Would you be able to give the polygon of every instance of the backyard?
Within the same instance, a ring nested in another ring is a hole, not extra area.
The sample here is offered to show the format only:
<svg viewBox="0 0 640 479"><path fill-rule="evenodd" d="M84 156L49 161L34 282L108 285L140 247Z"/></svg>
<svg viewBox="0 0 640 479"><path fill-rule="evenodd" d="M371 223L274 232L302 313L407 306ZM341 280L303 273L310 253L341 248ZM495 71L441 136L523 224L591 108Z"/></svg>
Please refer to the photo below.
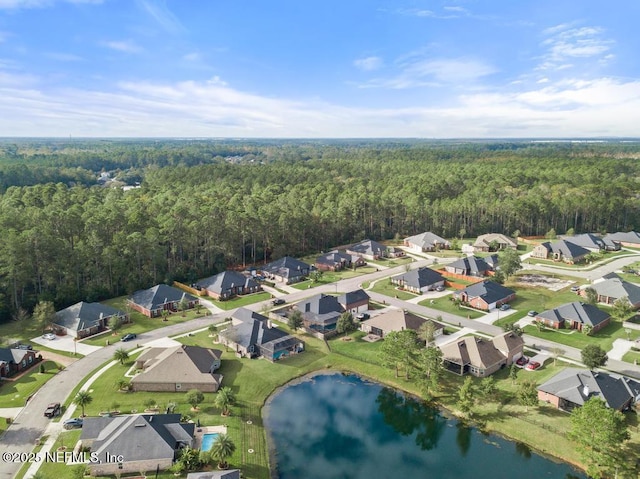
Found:
<svg viewBox="0 0 640 479"><path fill-rule="evenodd" d="M447 313L453 314L471 319L476 319L484 316L485 313L475 309L456 304L452 299L451 295L430 299L426 299L418 303L420 305L431 308Z"/></svg>

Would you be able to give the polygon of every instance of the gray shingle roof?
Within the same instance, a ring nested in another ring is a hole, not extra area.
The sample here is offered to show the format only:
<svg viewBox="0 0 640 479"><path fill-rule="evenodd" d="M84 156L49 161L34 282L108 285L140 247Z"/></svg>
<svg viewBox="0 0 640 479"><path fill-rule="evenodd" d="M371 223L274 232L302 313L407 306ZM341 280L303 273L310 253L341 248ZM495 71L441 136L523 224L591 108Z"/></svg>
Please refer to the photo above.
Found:
<svg viewBox="0 0 640 479"><path fill-rule="evenodd" d="M368 301L370 298L368 294L362 289L359 289L354 291L348 292L338 296L338 301L345 309L347 305L353 304L364 301Z"/></svg>
<svg viewBox="0 0 640 479"><path fill-rule="evenodd" d="M635 380L621 376L600 372L596 372L584 369L572 368L566 368L541 385L537 389L563 399L577 405L582 405L592 397L597 397L603 400L609 408L620 409L631 398L636 399L640 394L640 383Z"/></svg>
<svg viewBox="0 0 640 479"><path fill-rule="evenodd" d="M426 267L421 267L390 278L393 280L402 280L408 286L419 289L444 281L443 276L438 272Z"/></svg>
<svg viewBox="0 0 640 479"><path fill-rule="evenodd" d="M33 352L33 351L11 348L0 348L0 363L3 362L8 363L12 362L15 364L20 364L24 357Z"/></svg>
<svg viewBox="0 0 640 479"><path fill-rule="evenodd" d="M196 284L199 288L203 288L221 295L222 294L229 291L233 288L241 287L248 288L253 288L258 286L258 283L252 278L235 271L225 271L218 274L198 281Z"/></svg>
<svg viewBox="0 0 640 479"><path fill-rule="evenodd" d="M341 252L337 251L331 251L331 252L321 255L316 258L316 263L321 264L332 266L339 264L346 264L352 262L353 258L351 254Z"/></svg>
<svg viewBox="0 0 640 479"><path fill-rule="evenodd" d="M560 240L548 244L548 248L555 254L559 253L565 258L572 259L579 258L586 255L590 253L589 250L581 246L566 240ZM547 246L547 243L543 243L543 245Z"/></svg>
<svg viewBox="0 0 640 479"><path fill-rule="evenodd" d="M576 301L577 302L567 303L556 308L544 311L538 314L538 317L556 322L567 321L576 321L580 323L589 325L593 327L608 319L610 315L593 305Z"/></svg>
<svg viewBox="0 0 640 479"><path fill-rule="evenodd" d="M290 278L308 274L310 270L310 265L292 257L286 256L265 265L260 268L262 271L285 278Z"/></svg>
<svg viewBox="0 0 640 479"><path fill-rule="evenodd" d="M284 338L291 336L275 327L269 327L270 323L266 317L245 308L239 308L232 317L241 321L241 323L230 327L220 332L219 335L249 350L253 346L257 353L264 344L274 341L280 341Z"/></svg>
<svg viewBox="0 0 640 479"><path fill-rule="evenodd" d="M187 479L241 479L240 470L236 469L232 469L233 470L200 472L190 473L187 475Z"/></svg>
<svg viewBox="0 0 640 479"><path fill-rule="evenodd" d="M302 313L305 319L306 320L318 324L330 324L336 322L337 319L344 310L343 306L339 302L337 297L324 294L319 294L300 302L296 306Z"/></svg>
<svg viewBox="0 0 640 479"><path fill-rule="evenodd" d="M471 285L457 293L459 295L466 293L469 298L481 297L487 304L492 304L502 300L515 293L515 291L505 287L493 281L486 280Z"/></svg>
<svg viewBox="0 0 640 479"><path fill-rule="evenodd" d="M585 233L579 235L562 237L562 239L566 241L583 247L589 249L604 249L605 244L603 240L599 237L593 234L589 233Z"/></svg>
<svg viewBox="0 0 640 479"><path fill-rule="evenodd" d="M125 313L109 306L98 303L79 302L60 311L56 312L55 324L73 331L82 331L98 325L102 319L114 316L125 316Z"/></svg>
<svg viewBox="0 0 640 479"><path fill-rule="evenodd" d="M475 256L469 256L460 259L448 264L447 267L456 269L463 270L469 274L474 275L483 274L487 271L493 269L483 259Z"/></svg>
<svg viewBox="0 0 640 479"><path fill-rule="evenodd" d="M153 311L162 308L165 303L180 302L183 298L189 301L197 301L196 297L176 288L164 284L160 284L148 289L136 291L131 297L131 301L141 306L146 309Z"/></svg>
<svg viewBox="0 0 640 479"><path fill-rule="evenodd" d="M594 283L591 287L600 295L615 299L618 299L626 296L632 305L640 304L640 287L632 283L623 280L617 277Z"/></svg>
<svg viewBox="0 0 640 479"><path fill-rule="evenodd" d="M629 232L618 232L609 234L605 238L609 239L613 241L629 243L640 244L640 233L633 231Z"/></svg>
<svg viewBox="0 0 640 479"><path fill-rule="evenodd" d="M365 240L349 247L347 250L357 252L355 253L371 256L381 256L387 251L387 247L375 241L371 240Z"/></svg>
<svg viewBox="0 0 640 479"><path fill-rule="evenodd" d="M426 232L405 238L404 242L416 245L424 249L432 249L439 245L449 246L451 245L449 241L442 238L438 236L431 232Z"/></svg>

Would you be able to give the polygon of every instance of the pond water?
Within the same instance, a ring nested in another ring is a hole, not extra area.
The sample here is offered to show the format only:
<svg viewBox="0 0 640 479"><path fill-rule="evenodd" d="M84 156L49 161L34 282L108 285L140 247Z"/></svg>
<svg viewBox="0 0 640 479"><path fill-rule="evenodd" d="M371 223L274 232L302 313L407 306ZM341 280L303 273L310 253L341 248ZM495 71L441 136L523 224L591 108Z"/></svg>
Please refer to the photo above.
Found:
<svg viewBox="0 0 640 479"><path fill-rule="evenodd" d="M525 445L509 441L494 435L486 435L455 420L446 418L436 409L427 406L421 402L375 383L368 382L357 377L332 374L316 376L287 387L274 396L266 410L265 420L276 471L272 479L331 479L424 478L447 479L483 478L502 479L587 479L586 475L566 464L557 462L534 453Z"/></svg>

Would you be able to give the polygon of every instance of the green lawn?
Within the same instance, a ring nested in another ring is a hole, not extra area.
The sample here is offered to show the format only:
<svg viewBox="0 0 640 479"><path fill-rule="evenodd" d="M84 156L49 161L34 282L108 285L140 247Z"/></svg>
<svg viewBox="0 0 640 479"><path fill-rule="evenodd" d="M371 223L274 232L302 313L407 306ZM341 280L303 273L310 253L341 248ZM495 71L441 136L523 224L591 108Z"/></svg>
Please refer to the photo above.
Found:
<svg viewBox="0 0 640 479"><path fill-rule="evenodd" d="M594 261L587 263L583 262L576 264L569 264L561 262L561 263L555 261L532 258L525 260L526 263L531 264L535 264L553 266L560 268L571 269L589 269L606 264L618 258L631 255L629 251L618 251L616 252L609 252L601 253L599 258Z"/></svg>
<svg viewBox="0 0 640 479"><path fill-rule="evenodd" d="M0 386L0 408L20 407L24 406L26 399L33 394L45 383L56 375L59 371L56 363L46 360L41 363L45 368L45 372L40 374L40 363L33 366L30 371L15 381L3 380Z"/></svg>
<svg viewBox="0 0 640 479"><path fill-rule="evenodd" d="M365 275L376 271L375 266L364 266L358 268L354 271L350 269L336 272L327 271L322 273L322 275L317 282L310 279L305 281L293 284L292 287L300 290L304 290L328 284L334 283L340 280Z"/></svg>
<svg viewBox="0 0 640 479"><path fill-rule="evenodd" d="M407 256L403 257L386 259L388 258L382 258L378 260L367 260L368 265L389 267L390 268L411 263L414 261L412 257Z"/></svg>
<svg viewBox="0 0 640 479"><path fill-rule="evenodd" d="M389 278L383 278L378 280L370 290L377 293L383 294L390 297L394 297L403 300L407 300L412 299L417 297L418 295L405 291L398 289L396 285L391 284Z"/></svg>
<svg viewBox="0 0 640 479"><path fill-rule="evenodd" d="M596 333L592 335L587 335L575 330L563 329L556 330L550 328L546 328L539 332L536 326L526 326L524 329L527 334L551 341L581 349L590 344L596 344L606 351L610 350L615 339L627 339L627 335L621 323L613 320L609 325ZM640 331L634 330L629 337L634 340L640 337Z"/></svg>
<svg viewBox="0 0 640 479"><path fill-rule="evenodd" d="M212 298L208 298L213 304L221 309L225 310L229 310L245 306L259 302L268 300L272 298L271 294L267 292L259 292L257 293L249 294L245 295L237 296L229 300L224 301L214 300Z"/></svg>
<svg viewBox="0 0 640 479"><path fill-rule="evenodd" d="M635 351L631 350L625 354L622 359L624 361L633 364L640 364L640 351Z"/></svg>
<svg viewBox="0 0 640 479"><path fill-rule="evenodd" d="M483 312L473 309L461 306L459 308L452 300L452 296L448 295L442 297L431 300L432 299L426 299L418 303L423 306L439 310L448 313L453 314L471 319L476 319L486 315Z"/></svg>
<svg viewBox="0 0 640 479"><path fill-rule="evenodd" d="M201 316L208 314L207 308L201 307L198 309L193 309L183 312L172 313L167 317L149 318L136 311L131 311L130 316L131 322L122 325L120 329L115 334L110 331L82 340L83 343L98 346L104 346L107 340L111 343L117 341L124 335L130 333L140 334L149 331L174 324L186 322ZM123 311L127 311L126 302L127 296L120 297L105 301L103 303Z"/></svg>

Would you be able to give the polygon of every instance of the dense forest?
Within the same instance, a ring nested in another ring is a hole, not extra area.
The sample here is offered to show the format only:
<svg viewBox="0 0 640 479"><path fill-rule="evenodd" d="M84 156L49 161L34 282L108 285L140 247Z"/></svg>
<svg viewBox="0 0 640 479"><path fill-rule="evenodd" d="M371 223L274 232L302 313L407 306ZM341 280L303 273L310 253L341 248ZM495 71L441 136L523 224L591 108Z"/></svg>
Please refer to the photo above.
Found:
<svg viewBox="0 0 640 479"><path fill-rule="evenodd" d="M387 239L428 231L450 238L494 232L542 235L549 231L601 232L640 229L640 197L638 193L640 144L632 142L585 143L479 142L437 142L398 140L303 141L159 140L3 140L0 148L0 320L9 320L20 308L31 310L38 300L53 300L59 309L80 300L96 301L175 279L189 282L229 267L257 263L280 257L317 252L366 238ZM100 172L109 172L113 181L100 185L97 179ZM141 185L125 191L122 185Z"/></svg>

